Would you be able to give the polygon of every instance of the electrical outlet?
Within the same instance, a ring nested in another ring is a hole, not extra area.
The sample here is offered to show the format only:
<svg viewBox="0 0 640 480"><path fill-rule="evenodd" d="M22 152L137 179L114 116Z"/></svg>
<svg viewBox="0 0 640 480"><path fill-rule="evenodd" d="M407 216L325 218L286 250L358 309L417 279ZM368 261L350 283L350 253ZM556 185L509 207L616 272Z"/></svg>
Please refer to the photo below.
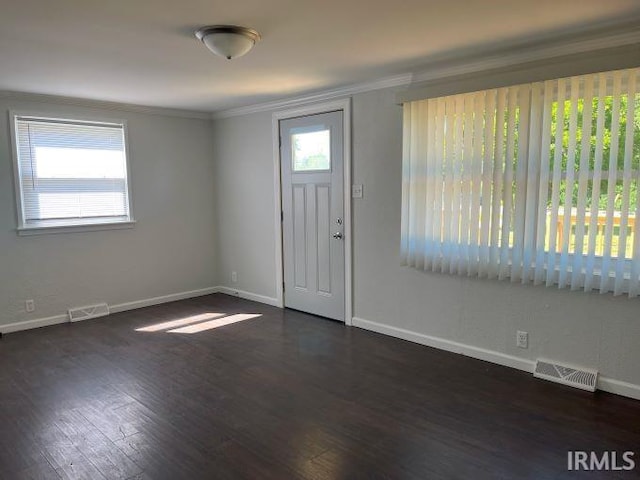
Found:
<svg viewBox="0 0 640 480"><path fill-rule="evenodd" d="M237 273L236 271L232 271L231 274L231 281L234 283L238 282L237 281Z"/></svg>
<svg viewBox="0 0 640 480"><path fill-rule="evenodd" d="M517 347L525 349L528 348L528 332L522 331L517 331L517 335L516 342Z"/></svg>
<svg viewBox="0 0 640 480"><path fill-rule="evenodd" d="M30 313L35 311L35 303L33 299L28 299L30 300L26 300L25 303L26 312Z"/></svg>

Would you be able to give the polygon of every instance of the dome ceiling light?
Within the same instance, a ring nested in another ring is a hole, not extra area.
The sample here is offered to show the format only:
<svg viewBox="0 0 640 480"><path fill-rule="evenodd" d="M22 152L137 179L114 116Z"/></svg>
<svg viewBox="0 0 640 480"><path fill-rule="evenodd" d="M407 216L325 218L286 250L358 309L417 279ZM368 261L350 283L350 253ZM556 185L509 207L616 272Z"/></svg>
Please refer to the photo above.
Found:
<svg viewBox="0 0 640 480"><path fill-rule="evenodd" d="M258 32L254 29L232 25L214 25L200 28L195 33L196 38L202 41L210 51L229 60L242 56L249 52L253 47L261 38Z"/></svg>

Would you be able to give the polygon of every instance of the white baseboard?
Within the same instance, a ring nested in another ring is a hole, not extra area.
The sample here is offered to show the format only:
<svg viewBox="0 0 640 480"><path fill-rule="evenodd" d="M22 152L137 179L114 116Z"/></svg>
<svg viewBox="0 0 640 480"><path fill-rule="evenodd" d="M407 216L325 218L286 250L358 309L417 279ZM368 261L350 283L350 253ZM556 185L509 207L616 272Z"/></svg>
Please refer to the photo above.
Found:
<svg viewBox="0 0 640 480"><path fill-rule="evenodd" d="M223 286L217 286L160 296L134 301L117 304L109 306L110 313L116 313L191 298L207 295L220 292L229 295L278 307L278 299L256 294ZM18 322L4 325L0 325L0 332L4 334L9 333L69 322L69 318L67 314L62 314L49 317Z"/></svg>
<svg viewBox="0 0 640 480"><path fill-rule="evenodd" d="M474 358L494 363L532 373L535 365L535 362L517 357L441 338L425 335L400 328L363 319L354 316L353 321L353 326L399 338L438 349L460 354Z"/></svg>
<svg viewBox="0 0 640 480"><path fill-rule="evenodd" d="M474 346L423 334L392 326L355 317L353 317L353 326L380 333L438 349L455 353L532 373L536 363L530 360ZM598 380L598 389L604 391L640 400L640 386L622 381L600 376Z"/></svg>
<svg viewBox="0 0 640 480"><path fill-rule="evenodd" d="M0 332L4 334L37 328L69 322L69 318L67 314L63 314L54 316L18 322L2 325L0 325Z"/></svg>
<svg viewBox="0 0 640 480"><path fill-rule="evenodd" d="M207 288L183 292L161 296L109 306L111 313L116 313L174 301L202 296L219 292L218 287ZM0 325L0 332L4 334L47 326L70 322L68 314L63 314L44 318L22 321L4 325Z"/></svg>
<svg viewBox="0 0 640 480"><path fill-rule="evenodd" d="M218 292L221 293L265 304L277 307L280 307L278 299L273 297L270 297L236 289L225 286L216 287Z"/></svg>
<svg viewBox="0 0 640 480"><path fill-rule="evenodd" d="M209 287L207 288L201 289L177 293L140 300L113 305L109 306L111 313L116 313L161 304L186 299L212 294L219 292L218 287Z"/></svg>
<svg viewBox="0 0 640 480"><path fill-rule="evenodd" d="M597 388L600 390L615 394L640 400L640 386L626 382L606 377L599 376L597 384Z"/></svg>

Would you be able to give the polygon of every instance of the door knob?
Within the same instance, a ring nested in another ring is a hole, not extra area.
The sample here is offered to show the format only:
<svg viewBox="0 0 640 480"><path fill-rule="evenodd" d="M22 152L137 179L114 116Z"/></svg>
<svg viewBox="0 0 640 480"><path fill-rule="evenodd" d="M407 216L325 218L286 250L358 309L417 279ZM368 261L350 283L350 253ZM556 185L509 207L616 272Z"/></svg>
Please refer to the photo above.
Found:
<svg viewBox="0 0 640 480"><path fill-rule="evenodd" d="M343 237L342 233L341 232L337 232L333 234L333 238L338 239L342 239Z"/></svg>

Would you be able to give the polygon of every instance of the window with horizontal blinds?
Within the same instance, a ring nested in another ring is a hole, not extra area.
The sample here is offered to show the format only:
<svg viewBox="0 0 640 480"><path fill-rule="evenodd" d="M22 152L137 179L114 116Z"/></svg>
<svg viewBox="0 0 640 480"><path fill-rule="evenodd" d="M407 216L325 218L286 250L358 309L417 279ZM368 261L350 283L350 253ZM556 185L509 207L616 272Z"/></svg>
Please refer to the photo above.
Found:
<svg viewBox="0 0 640 480"><path fill-rule="evenodd" d="M405 264L421 269L492 278L509 278L514 282L541 284L637 296L640 289L640 227L636 222L640 204L638 189L640 178L640 68L552 80L404 103L404 122L402 226L402 259Z"/></svg>
<svg viewBox="0 0 640 480"><path fill-rule="evenodd" d="M28 228L125 222L130 221L129 195L124 124L57 119L14 115L14 126L21 206L21 227Z"/></svg>

